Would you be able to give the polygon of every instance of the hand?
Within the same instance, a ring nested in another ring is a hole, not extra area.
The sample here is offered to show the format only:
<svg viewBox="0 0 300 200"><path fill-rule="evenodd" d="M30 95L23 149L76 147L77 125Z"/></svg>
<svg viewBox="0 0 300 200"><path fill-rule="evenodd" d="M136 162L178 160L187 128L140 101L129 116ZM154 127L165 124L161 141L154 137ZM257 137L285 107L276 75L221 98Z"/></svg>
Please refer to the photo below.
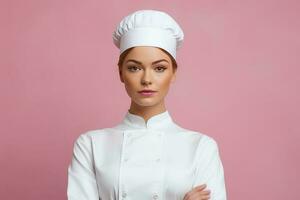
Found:
<svg viewBox="0 0 300 200"><path fill-rule="evenodd" d="M201 184L203 185L200 185L194 188L190 191L186 193L183 200L206 200L210 199L210 190L203 190L206 188L206 184Z"/></svg>

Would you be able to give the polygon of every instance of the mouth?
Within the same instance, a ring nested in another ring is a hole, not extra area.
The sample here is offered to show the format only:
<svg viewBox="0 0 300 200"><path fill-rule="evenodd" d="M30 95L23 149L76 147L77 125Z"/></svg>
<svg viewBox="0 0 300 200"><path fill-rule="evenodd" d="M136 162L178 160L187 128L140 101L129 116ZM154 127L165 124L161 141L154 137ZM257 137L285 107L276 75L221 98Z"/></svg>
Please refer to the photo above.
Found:
<svg viewBox="0 0 300 200"><path fill-rule="evenodd" d="M154 95L157 91L149 90L142 90L138 92L140 94L144 96L150 96Z"/></svg>

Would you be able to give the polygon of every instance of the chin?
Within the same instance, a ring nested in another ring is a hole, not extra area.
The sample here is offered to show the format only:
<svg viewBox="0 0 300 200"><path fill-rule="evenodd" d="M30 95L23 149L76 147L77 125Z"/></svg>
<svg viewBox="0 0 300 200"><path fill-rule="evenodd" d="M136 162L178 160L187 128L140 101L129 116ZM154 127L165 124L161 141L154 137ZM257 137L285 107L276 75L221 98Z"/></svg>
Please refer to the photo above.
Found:
<svg viewBox="0 0 300 200"><path fill-rule="evenodd" d="M152 102L148 101L150 102L146 102L142 101L144 102L140 102L136 103L140 106L143 106L148 107L149 106L153 106L157 104L156 102Z"/></svg>
<svg viewBox="0 0 300 200"><path fill-rule="evenodd" d="M142 106L147 106L145 107L152 106L153 106L159 103L159 101L152 99L148 98L150 99L139 99L134 101L137 105Z"/></svg>

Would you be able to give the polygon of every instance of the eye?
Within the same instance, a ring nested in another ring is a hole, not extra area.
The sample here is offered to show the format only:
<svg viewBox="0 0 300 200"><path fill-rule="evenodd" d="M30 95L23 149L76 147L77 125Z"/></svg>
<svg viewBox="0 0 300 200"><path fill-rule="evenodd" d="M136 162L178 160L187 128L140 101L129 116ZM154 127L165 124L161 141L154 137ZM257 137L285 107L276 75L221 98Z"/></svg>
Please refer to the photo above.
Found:
<svg viewBox="0 0 300 200"><path fill-rule="evenodd" d="M154 69L159 69L156 71L161 72L165 71L166 67L162 66L159 66Z"/></svg>
<svg viewBox="0 0 300 200"><path fill-rule="evenodd" d="M129 71L130 71L134 72L138 70L136 69L140 69L136 66L130 66L128 67Z"/></svg>

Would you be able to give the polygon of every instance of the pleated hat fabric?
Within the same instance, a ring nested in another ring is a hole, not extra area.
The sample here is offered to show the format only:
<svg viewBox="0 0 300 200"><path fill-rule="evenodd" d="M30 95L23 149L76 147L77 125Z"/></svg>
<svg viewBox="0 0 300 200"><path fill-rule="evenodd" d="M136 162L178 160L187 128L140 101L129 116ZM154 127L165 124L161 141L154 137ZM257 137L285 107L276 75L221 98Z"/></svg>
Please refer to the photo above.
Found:
<svg viewBox="0 0 300 200"><path fill-rule="evenodd" d="M124 52L126 49L137 46L150 46L159 47L165 50L171 54L176 61L176 52L182 45L184 38L184 34L182 29L176 21L170 15L165 12L157 10L138 10L124 17L118 25L113 33L113 42L120 50L120 54Z"/></svg>

